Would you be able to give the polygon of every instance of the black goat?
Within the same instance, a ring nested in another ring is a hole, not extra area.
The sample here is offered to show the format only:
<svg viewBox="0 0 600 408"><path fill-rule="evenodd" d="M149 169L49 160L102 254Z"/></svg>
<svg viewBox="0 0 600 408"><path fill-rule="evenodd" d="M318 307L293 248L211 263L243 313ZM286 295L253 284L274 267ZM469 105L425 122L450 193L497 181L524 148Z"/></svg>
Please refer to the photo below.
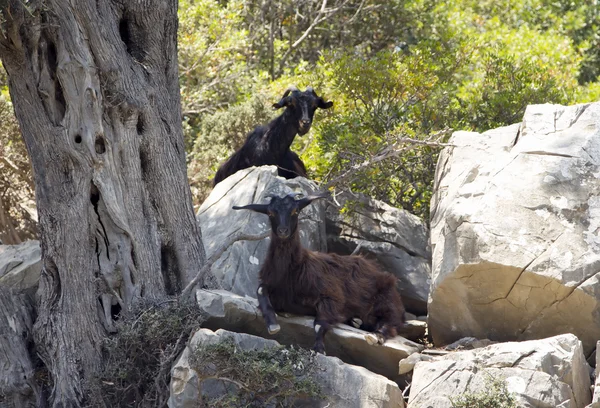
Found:
<svg viewBox="0 0 600 408"><path fill-rule="evenodd" d="M326 102L323 98L319 97L310 86L303 93L292 86L286 90L281 100L272 106L277 109L286 107L284 112L265 126L258 126L252 132L248 134L244 145L225 161L219 168L213 180L213 186L239 170L253 166L272 165L278 166L278 175L288 179L300 176L307 177L305 166L296 153L289 149L297 133L304 136L310 129L316 108L327 109L333 106L333 101Z"/></svg>
<svg viewBox="0 0 600 408"><path fill-rule="evenodd" d="M275 312L315 315L314 326L316 334L314 349L318 352L324 353L324 336L332 325L349 321L355 318L362 320L361 328L378 333L384 340L397 335L397 331L405 321L405 312L401 298L396 288L396 278L390 274L379 269L375 263L360 256L346 256L316 252L305 249L300 243L298 226L298 213L315 199L326 198L321 195L308 196L297 201L292 194L281 198L273 196L269 204L250 204L242 207L234 206L233 209L247 209L268 215L272 229L270 246L259 275L258 299L260 308L270 334L278 332L280 328L277 322Z"/></svg>

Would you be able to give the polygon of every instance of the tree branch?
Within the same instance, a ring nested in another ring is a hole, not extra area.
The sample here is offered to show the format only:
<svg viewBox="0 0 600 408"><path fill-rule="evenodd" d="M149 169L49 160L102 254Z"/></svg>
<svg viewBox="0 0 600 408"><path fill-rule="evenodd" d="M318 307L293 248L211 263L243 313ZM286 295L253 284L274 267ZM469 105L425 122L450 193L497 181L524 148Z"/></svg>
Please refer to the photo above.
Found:
<svg viewBox="0 0 600 408"><path fill-rule="evenodd" d="M325 184L323 188L327 189L346 180L358 172L387 159L397 157L403 152L408 150L413 149L417 146L427 146L440 148L454 146L451 144L439 142L445 135L451 132L451 129L446 128L441 131L437 132L426 139L422 140L406 137L397 138L394 144L386 147L376 154L360 163L352 165L349 169Z"/></svg>
<svg viewBox="0 0 600 408"><path fill-rule="evenodd" d="M258 235L252 235L241 232L239 232L233 236L207 259L205 264L197 274L183 290L179 298L184 301L188 299L193 289L198 283L201 278L210 270L212 266L231 245L240 240L255 241L261 240L268 237L270 235L270 231L265 231Z"/></svg>
<svg viewBox="0 0 600 408"><path fill-rule="evenodd" d="M279 75L284 67L285 63L287 59L296 48L304 41L317 25L333 16L347 4L348 0L345 1L337 7L328 9L326 8L327 4L327 0L323 0L321 7L317 15L313 21L301 36L293 43L292 43L288 49L282 57L280 61L279 68Z"/></svg>

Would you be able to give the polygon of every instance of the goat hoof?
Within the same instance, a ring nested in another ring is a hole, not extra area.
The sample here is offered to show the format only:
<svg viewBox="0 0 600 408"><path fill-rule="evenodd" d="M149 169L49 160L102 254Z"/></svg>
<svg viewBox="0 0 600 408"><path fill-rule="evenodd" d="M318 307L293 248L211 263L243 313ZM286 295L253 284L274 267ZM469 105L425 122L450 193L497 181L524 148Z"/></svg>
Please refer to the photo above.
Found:
<svg viewBox="0 0 600 408"><path fill-rule="evenodd" d="M326 355L325 351L324 346L319 346L315 345L313 348L313 351L321 354Z"/></svg>
<svg viewBox="0 0 600 408"><path fill-rule="evenodd" d="M281 329L279 324L273 324L268 326L268 333L271 335L278 333L280 330Z"/></svg>
<svg viewBox="0 0 600 408"><path fill-rule="evenodd" d="M372 334L368 334L364 336L367 343L372 346L378 344L378 339L376 335Z"/></svg>
<svg viewBox="0 0 600 408"><path fill-rule="evenodd" d="M360 328L361 327L363 323L361 319L359 318L353 318L351 321L352 326L356 328Z"/></svg>

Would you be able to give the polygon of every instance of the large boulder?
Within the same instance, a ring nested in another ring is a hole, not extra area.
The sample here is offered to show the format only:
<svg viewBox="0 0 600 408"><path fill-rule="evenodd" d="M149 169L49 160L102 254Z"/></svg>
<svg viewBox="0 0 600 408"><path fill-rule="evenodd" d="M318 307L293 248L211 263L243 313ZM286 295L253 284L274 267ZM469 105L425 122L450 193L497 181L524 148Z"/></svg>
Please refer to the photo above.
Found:
<svg viewBox="0 0 600 408"><path fill-rule="evenodd" d="M270 230L269 220L265 215L246 210L233 211L231 206L255 203L267 203L269 196L281 196L294 192L307 195L318 191L316 184L302 177L288 180L277 176L277 168L272 165L245 169L237 172L217 185L199 209L197 219L201 227L206 254L208 258L216 251L232 236L240 232L251 235L257 235ZM255 296L258 284L258 272L269 247L270 236L259 241L239 241L230 246L212 266L212 273L219 288L243 295ZM321 200L317 200L300 212L299 225L301 242L309 250L327 251L325 231L325 203Z"/></svg>
<svg viewBox="0 0 600 408"><path fill-rule="evenodd" d="M454 407L450 398L458 398L461 394L482 392L487 388L491 377L504 382L507 391L514 395L518 407L529 408L584 408L591 400L589 369L584 356L581 343L573 334L566 334L547 339L495 344L484 348L466 351L457 351L429 361L421 361L416 364L410 391L408 407L450 408Z"/></svg>
<svg viewBox="0 0 600 408"><path fill-rule="evenodd" d="M41 253L39 241L33 240L31 241L26 241L18 245L0 245L0 286L19 291L30 289L34 292L37 287L42 267L41 260Z"/></svg>
<svg viewBox="0 0 600 408"><path fill-rule="evenodd" d="M269 335L259 309L257 300L248 296L241 296L220 290L197 290L196 296L200 310L207 316L202 326L213 330L222 329L251 334L273 339L282 344L299 346L309 349L313 347L315 338L313 325L314 317L289 315L278 315L278 321L282 329L276 335ZM396 381L401 380L398 371L398 362L410 355L423 350L423 346L400 336L387 340L383 345L373 344L377 340L372 333L366 332L344 324L340 324L332 328L325 337L326 354L338 357L349 364L356 364ZM411 322L407 322L406 331L410 330Z"/></svg>
<svg viewBox="0 0 600 408"><path fill-rule="evenodd" d="M313 357L317 368L313 374L315 382L320 385L324 398L318 401L287 401L295 406L317 407L362 408L370 407L385 408L401 408L405 406L401 391L395 383L382 376L370 372L364 368L342 363L338 358L325 356L320 354ZM189 408L202 406L203 397L226 397L228 393L235 393L241 384L237 381L227 378L227 373L216 376L212 373L197 372L190 364L190 355L196 347L215 344L228 340L232 342L238 350L263 350L267 348L281 347L277 342L250 335L220 330L213 332L207 329L202 329L195 333L190 343L172 369L172 373L168 406L172 408ZM213 371L219 371L219 366L214 366Z"/></svg>
<svg viewBox="0 0 600 408"><path fill-rule="evenodd" d="M600 333L600 130L600 103L566 107L555 105L528 106L522 123L481 133L455 132L449 142L453 147L444 148L439 158L431 207L431 241L433 253L432 284L429 301L428 326L435 344L446 344L468 335L502 341L542 338L562 333L574 333L582 340L586 354L592 351Z"/></svg>
<svg viewBox="0 0 600 408"><path fill-rule="evenodd" d="M361 195L346 192L335 196L335 202L344 208L343 212L331 201L327 207L327 242L329 251L344 254L352 253L360 245L358 253L374 259L386 270L398 277L400 291L407 310L419 314L427 314L427 303L431 278L431 252L429 246L429 229L424 221L402 209L395 208L383 202Z"/></svg>

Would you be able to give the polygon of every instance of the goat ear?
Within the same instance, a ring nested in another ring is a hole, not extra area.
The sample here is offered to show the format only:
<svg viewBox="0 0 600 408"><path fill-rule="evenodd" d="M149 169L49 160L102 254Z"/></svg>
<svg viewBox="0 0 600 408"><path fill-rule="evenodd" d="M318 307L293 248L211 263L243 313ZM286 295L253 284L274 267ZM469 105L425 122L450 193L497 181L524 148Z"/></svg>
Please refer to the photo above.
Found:
<svg viewBox="0 0 600 408"><path fill-rule="evenodd" d="M328 109L332 107L333 105L333 101L325 102L323 98L319 98L318 105L319 108L324 109Z"/></svg>
<svg viewBox="0 0 600 408"><path fill-rule="evenodd" d="M283 97L279 102L272 104L273 108L278 109L285 107L289 105L289 98L287 97Z"/></svg>
<svg viewBox="0 0 600 408"><path fill-rule="evenodd" d="M298 200L298 205L299 209L302 209L307 206L314 201L318 199L326 198L330 197L328 193L321 193L323 194L310 195Z"/></svg>
<svg viewBox="0 0 600 408"><path fill-rule="evenodd" d="M267 212L268 205L264 204L248 204L250 205L242 206L233 206L232 209L237 210L245 209L253 211L264 214L268 213Z"/></svg>

